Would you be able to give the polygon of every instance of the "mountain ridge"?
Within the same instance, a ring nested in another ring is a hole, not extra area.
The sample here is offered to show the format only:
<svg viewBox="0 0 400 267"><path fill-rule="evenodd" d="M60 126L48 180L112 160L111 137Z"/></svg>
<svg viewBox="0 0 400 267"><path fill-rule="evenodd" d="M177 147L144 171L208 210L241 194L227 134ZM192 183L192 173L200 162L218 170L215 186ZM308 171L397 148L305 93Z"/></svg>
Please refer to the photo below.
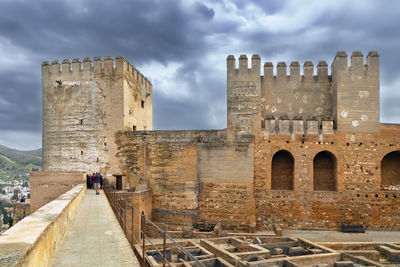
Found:
<svg viewBox="0 0 400 267"><path fill-rule="evenodd" d="M24 178L29 178L29 172L34 171L41 171L42 161L42 148L38 149L25 151L21 150L13 149L7 147L3 145L0 145L0 180L8 180Z"/></svg>

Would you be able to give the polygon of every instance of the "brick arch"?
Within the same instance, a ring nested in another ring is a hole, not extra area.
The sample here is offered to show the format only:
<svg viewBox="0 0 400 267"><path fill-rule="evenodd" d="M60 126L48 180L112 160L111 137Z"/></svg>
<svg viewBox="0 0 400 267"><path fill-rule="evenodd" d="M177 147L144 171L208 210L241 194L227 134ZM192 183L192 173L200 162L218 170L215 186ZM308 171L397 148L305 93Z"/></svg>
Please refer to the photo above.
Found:
<svg viewBox="0 0 400 267"><path fill-rule="evenodd" d="M324 150L316 154L313 160L313 187L314 191L337 191L337 162L336 158L334 154L328 151Z"/></svg>
<svg viewBox="0 0 400 267"><path fill-rule="evenodd" d="M400 151L393 151L388 153L382 158L381 163L381 185L382 189L387 189L391 190L386 186L393 186L391 185L399 186L400 184Z"/></svg>
<svg viewBox="0 0 400 267"><path fill-rule="evenodd" d="M292 154L288 151L284 150L280 150L274 154L272 159L271 178L271 190L293 190L294 184L294 158Z"/></svg>

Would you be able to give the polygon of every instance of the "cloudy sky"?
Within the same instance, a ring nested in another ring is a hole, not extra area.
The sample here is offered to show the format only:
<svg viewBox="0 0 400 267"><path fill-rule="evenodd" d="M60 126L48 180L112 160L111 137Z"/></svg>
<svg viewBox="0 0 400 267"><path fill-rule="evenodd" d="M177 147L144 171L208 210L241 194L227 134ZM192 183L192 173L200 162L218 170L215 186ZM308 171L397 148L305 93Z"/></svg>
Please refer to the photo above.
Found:
<svg viewBox="0 0 400 267"><path fill-rule="evenodd" d="M32 149L41 147L41 61L67 58L123 55L153 82L154 129L217 129L226 127L226 85L225 60L227 55L260 54L263 61L301 61L311 60L315 63L324 59L330 65L337 50L344 50L350 55L353 50L361 50L365 55L371 50L378 50L381 56L381 122L400 122L400 1L339 0L325 1L276 0L272 1L212 0L201 1L183 0L63 0L0 0L0 144L19 149Z"/></svg>

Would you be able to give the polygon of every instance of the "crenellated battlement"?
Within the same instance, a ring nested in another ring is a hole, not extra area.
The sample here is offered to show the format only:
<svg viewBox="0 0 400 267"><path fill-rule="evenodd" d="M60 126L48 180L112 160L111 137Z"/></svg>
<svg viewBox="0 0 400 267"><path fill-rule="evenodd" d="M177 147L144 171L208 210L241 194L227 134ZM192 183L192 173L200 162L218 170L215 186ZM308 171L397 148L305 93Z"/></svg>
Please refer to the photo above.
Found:
<svg viewBox="0 0 400 267"><path fill-rule="evenodd" d="M79 58L74 58L72 62L68 59L64 59L60 65L60 61L56 60L52 61L51 64L47 61L43 61L42 66L42 75L44 79L55 80L89 80L93 78L120 75L128 76L132 80L136 80L143 88L151 89L153 84L139 71L134 67L122 56L118 56L114 59L108 55L103 61L100 57L94 57L93 62L90 57L85 57L82 62Z"/></svg>
<svg viewBox="0 0 400 267"><path fill-rule="evenodd" d="M326 79L331 76L328 73L328 64L324 61L319 61L316 67L316 73L315 71L314 64L310 61L305 61L301 71L299 61L292 61L289 66L289 75L287 75L287 66L285 62L278 62L275 69L273 62L264 62L264 79L285 79L289 81L292 80L308 80L313 78L316 80ZM345 51L338 51L331 67L331 73L333 74L336 70L359 71L373 71L379 69L379 55L377 51L372 51L367 54L365 65L363 53L359 51L355 51L352 53L350 66L348 66L348 58ZM261 75L260 70L260 65L261 59L259 55L254 54L251 59L251 66L249 69L249 63L246 55L240 55L238 59L238 67L236 64L236 60L234 55L229 55L227 58L227 66L228 74L231 74L232 78L236 77L238 79L254 77L256 74ZM273 74L275 70L276 75ZM304 73L301 76L300 73Z"/></svg>
<svg viewBox="0 0 400 267"><path fill-rule="evenodd" d="M367 55L365 65L364 62L364 57L362 51L354 51L351 56L350 62L350 66L348 66L348 57L345 51L339 51L336 55L331 67L332 71L332 76L336 76L335 75L337 71L345 71L355 73L364 73L365 75L376 74L377 70L379 73L379 56L378 52L374 51L370 51Z"/></svg>
<svg viewBox="0 0 400 267"><path fill-rule="evenodd" d="M252 55L250 63L246 55L240 55L238 59L238 66L234 55L227 56L228 113L228 123L234 125L241 125L243 118L251 114L254 118L256 110L260 110L260 118L272 117L277 118L285 116L290 120L297 118L304 119L314 117L319 121L334 119L332 124L335 130L352 131L379 131L379 54L374 51L369 52L365 60L362 52L356 50L352 53L349 66L346 52L338 51L329 69L327 61L320 61L315 65L310 61L305 61L301 67L299 61L294 61L289 64L285 62L279 62L275 65L271 62L264 62L263 67L263 76L261 72L261 60L259 54ZM254 97L246 105L242 96L238 92L238 85L246 88L246 84L255 85L254 90L247 89L242 91L253 96L258 95L260 99L258 104ZM245 106L250 106L252 111L244 110ZM250 128L246 132L251 132ZM257 109L257 105L261 106Z"/></svg>

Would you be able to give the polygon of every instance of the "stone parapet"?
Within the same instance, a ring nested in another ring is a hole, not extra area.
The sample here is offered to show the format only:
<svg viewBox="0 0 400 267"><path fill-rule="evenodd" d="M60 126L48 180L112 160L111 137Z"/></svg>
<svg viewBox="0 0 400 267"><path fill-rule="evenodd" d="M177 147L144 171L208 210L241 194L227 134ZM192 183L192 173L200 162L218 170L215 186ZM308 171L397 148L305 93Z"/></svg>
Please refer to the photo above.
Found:
<svg viewBox="0 0 400 267"><path fill-rule="evenodd" d="M76 186L64 194L23 219L0 236L0 266L49 266L54 253L61 242L75 214L76 210L80 204L86 191L86 187L83 183Z"/></svg>

